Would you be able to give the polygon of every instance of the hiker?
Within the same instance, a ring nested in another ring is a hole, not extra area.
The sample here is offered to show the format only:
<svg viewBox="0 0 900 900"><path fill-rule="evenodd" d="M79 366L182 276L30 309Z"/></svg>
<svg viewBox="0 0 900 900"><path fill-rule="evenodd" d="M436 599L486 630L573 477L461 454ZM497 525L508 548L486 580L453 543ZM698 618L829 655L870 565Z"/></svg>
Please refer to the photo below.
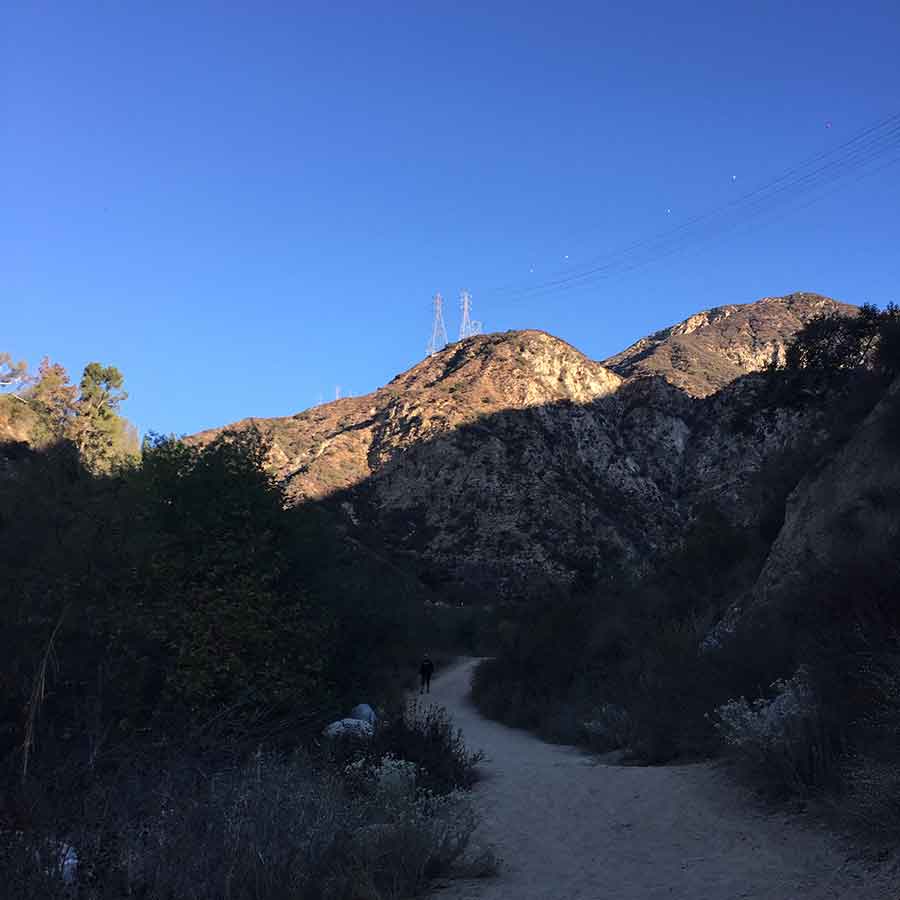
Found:
<svg viewBox="0 0 900 900"><path fill-rule="evenodd" d="M427 654L420 665L419 673L421 678L420 694L427 692L430 693L430 686L431 680L434 670L434 664Z"/></svg>

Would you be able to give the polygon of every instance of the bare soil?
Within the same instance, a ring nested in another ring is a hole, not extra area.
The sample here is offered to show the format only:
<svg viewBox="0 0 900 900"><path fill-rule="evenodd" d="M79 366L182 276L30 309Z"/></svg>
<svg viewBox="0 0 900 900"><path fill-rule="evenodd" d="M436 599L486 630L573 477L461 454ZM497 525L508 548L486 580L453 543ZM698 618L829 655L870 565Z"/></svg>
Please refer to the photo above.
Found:
<svg viewBox="0 0 900 900"><path fill-rule="evenodd" d="M450 882L437 889L440 900L666 900L788 900L836 898L859 900L900 900L900 876L861 858L834 834L801 816L765 810L733 783L721 766L708 763L677 766L643 767L608 764L574 748L547 744L527 733L483 718L468 699L471 676L477 660L465 660L435 679L430 700L446 707L472 749L484 749L483 778L473 793L482 818L480 839L493 845L504 860L497 878Z"/></svg>

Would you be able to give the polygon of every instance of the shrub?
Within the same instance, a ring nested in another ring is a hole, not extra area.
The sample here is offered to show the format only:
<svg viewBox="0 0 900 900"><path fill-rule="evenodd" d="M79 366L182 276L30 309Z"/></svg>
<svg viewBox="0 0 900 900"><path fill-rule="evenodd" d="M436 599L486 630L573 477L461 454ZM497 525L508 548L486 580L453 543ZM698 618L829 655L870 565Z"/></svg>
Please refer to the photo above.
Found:
<svg viewBox="0 0 900 900"><path fill-rule="evenodd" d="M447 873L462 860L478 821L471 805L458 791L440 797L415 788L397 790L393 783L375 780L370 791L349 790L337 774L315 770L307 757L259 754L244 765L207 770L194 759L178 759L152 773L134 774L95 785L81 804L81 817L63 832L38 825L23 833L8 833L0 843L0 859L10 900L28 900L38 897L62 900L78 895L100 900L134 896L150 900L290 900L302 897L311 900L392 900L421 892L429 878ZM76 886L65 884L65 849L75 847L79 861ZM387 771L397 764L381 761Z"/></svg>
<svg viewBox="0 0 900 900"><path fill-rule="evenodd" d="M368 751L370 756L378 760L388 757L411 762L417 767L420 787L436 794L446 794L456 790L471 787L477 779L476 767L483 757L483 753L466 748L461 730L454 728L445 709L436 705L422 706L415 699L409 701L401 712L390 718L376 729L375 737Z"/></svg>
<svg viewBox="0 0 900 900"><path fill-rule="evenodd" d="M716 709L716 725L726 744L739 758L752 778L763 788L775 794L807 794L810 790L823 787L835 772L835 757L805 670L801 666L790 679L776 681L772 686L774 697L749 702L744 698L729 701Z"/></svg>
<svg viewBox="0 0 900 900"><path fill-rule="evenodd" d="M421 891L430 879L449 872L465 853L477 824L476 816L470 804L458 792L439 797L427 794L400 794L377 791L367 805L367 823L346 836L336 848L330 865L331 873L324 881L322 896L340 898L410 896Z"/></svg>

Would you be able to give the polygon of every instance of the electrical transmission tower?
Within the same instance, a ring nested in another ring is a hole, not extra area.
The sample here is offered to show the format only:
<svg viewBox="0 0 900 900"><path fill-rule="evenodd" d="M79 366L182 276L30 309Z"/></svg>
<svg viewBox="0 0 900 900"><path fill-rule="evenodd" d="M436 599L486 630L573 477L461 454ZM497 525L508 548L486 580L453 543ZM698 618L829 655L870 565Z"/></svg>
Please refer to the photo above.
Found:
<svg viewBox="0 0 900 900"><path fill-rule="evenodd" d="M435 293L433 300L433 321L431 337L427 347L427 352L428 356L434 355L448 343L448 339L443 317L443 300L440 293Z"/></svg>
<svg viewBox="0 0 900 900"><path fill-rule="evenodd" d="M461 340L481 333L481 322L471 318L471 311L472 303L471 296L468 291L462 290L460 300L462 315L459 333L459 339Z"/></svg>

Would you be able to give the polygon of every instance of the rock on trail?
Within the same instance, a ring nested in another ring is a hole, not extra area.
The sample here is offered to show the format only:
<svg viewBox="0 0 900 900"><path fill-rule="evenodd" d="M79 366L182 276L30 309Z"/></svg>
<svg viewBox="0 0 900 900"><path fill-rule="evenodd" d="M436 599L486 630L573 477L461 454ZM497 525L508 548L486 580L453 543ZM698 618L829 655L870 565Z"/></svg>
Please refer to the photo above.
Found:
<svg viewBox="0 0 900 900"><path fill-rule="evenodd" d="M485 750L484 779L475 787L474 798L482 818L482 839L493 844L504 861L499 877L487 880L451 882L436 892L440 900L694 900L819 900L843 898L858 900L898 900L900 888L890 889L886 877L849 858L838 838L786 814L764 812L741 794L720 768L710 764L659 767L609 766L571 747L549 745L528 734L482 718L467 698L475 660L466 660L435 680L430 700L446 707L471 748Z"/></svg>

